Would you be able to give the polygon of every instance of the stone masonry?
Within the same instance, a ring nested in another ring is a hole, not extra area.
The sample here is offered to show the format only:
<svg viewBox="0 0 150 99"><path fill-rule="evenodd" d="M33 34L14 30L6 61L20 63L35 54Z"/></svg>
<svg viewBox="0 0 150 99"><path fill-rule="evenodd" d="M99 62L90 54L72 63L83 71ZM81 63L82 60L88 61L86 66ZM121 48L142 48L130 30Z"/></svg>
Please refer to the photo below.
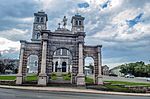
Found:
<svg viewBox="0 0 150 99"><path fill-rule="evenodd" d="M84 31L84 20L85 18L78 14L72 17L71 21L72 27L69 31L66 27L67 23L67 19L65 15L63 21L63 27L60 27L61 24L59 22L59 27L53 32L47 29L47 24L48 18L46 13L42 11L38 11L40 12L34 13L34 17L33 30L31 42L29 42L22 40L20 41L21 45L20 52L20 57L19 70L17 75L16 84L22 84L24 81L24 77L26 76L27 68L27 58L31 55L37 55L38 57L38 85L46 85L50 76L53 71L53 56L55 51L59 49L67 49L71 54L72 58L72 66L71 71L72 76L71 83L74 84L81 85L85 85L85 77L83 67L84 69L84 59L87 57L92 57L94 60L94 66L95 84L103 84L102 79L101 72L102 60L101 55L101 51L102 45L90 46L88 46L84 45L85 32Z"/></svg>

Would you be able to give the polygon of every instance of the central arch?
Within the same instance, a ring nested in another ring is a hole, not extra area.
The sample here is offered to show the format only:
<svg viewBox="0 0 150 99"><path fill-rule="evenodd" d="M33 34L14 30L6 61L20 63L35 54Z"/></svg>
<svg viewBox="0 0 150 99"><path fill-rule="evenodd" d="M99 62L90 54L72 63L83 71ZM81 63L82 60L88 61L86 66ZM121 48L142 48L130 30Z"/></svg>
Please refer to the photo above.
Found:
<svg viewBox="0 0 150 99"><path fill-rule="evenodd" d="M55 50L53 54L52 62L54 63L52 67L53 67L53 72L64 72L68 73L72 72L72 55L70 51L71 50L69 50L66 48L59 48Z"/></svg>

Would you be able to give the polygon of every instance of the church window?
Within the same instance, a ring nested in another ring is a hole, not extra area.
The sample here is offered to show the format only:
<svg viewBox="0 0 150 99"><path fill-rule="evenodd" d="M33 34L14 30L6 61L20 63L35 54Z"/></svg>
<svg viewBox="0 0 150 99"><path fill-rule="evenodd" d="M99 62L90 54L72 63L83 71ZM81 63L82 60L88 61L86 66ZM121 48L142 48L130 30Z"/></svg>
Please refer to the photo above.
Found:
<svg viewBox="0 0 150 99"><path fill-rule="evenodd" d="M40 33L37 33L37 39L41 38L40 37Z"/></svg>
<svg viewBox="0 0 150 99"><path fill-rule="evenodd" d="M78 25L78 21L75 21L75 25Z"/></svg>
<svg viewBox="0 0 150 99"><path fill-rule="evenodd" d="M36 20L36 22L39 22L39 17L37 17Z"/></svg>
<svg viewBox="0 0 150 99"><path fill-rule="evenodd" d="M44 18L42 16L41 21L42 22L44 22Z"/></svg>
<svg viewBox="0 0 150 99"><path fill-rule="evenodd" d="M82 23L83 22L79 21L79 25L82 25Z"/></svg>

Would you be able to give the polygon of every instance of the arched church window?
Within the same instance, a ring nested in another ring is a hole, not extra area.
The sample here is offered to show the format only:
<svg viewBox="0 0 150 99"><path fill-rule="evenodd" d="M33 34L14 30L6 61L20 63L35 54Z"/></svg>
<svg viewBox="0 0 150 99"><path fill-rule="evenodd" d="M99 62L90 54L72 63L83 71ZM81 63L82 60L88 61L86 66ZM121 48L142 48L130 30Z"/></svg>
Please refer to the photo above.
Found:
<svg viewBox="0 0 150 99"><path fill-rule="evenodd" d="M41 38L40 37L40 33L37 33L37 39Z"/></svg>
<svg viewBox="0 0 150 99"><path fill-rule="evenodd" d="M78 25L78 21L75 21L75 25Z"/></svg>
<svg viewBox="0 0 150 99"><path fill-rule="evenodd" d="M83 22L79 21L79 25L82 25L82 23Z"/></svg>
<svg viewBox="0 0 150 99"><path fill-rule="evenodd" d="M44 22L44 18L42 16L41 21L42 22Z"/></svg>
<svg viewBox="0 0 150 99"><path fill-rule="evenodd" d="M39 22L39 17L37 17L36 20L36 22Z"/></svg>
<svg viewBox="0 0 150 99"><path fill-rule="evenodd" d="M66 72L66 66L67 68L66 64L67 66L66 62L62 62L62 72Z"/></svg>

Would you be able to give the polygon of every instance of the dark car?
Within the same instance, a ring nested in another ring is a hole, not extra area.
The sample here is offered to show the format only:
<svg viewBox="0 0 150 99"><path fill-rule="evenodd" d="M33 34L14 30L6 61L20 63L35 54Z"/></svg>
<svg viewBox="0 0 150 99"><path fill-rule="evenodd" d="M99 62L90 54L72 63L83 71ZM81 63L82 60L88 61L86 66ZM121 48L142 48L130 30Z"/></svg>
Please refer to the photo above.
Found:
<svg viewBox="0 0 150 99"><path fill-rule="evenodd" d="M109 76L112 76L117 77L119 75L114 74L110 73L112 74L109 74Z"/></svg>

